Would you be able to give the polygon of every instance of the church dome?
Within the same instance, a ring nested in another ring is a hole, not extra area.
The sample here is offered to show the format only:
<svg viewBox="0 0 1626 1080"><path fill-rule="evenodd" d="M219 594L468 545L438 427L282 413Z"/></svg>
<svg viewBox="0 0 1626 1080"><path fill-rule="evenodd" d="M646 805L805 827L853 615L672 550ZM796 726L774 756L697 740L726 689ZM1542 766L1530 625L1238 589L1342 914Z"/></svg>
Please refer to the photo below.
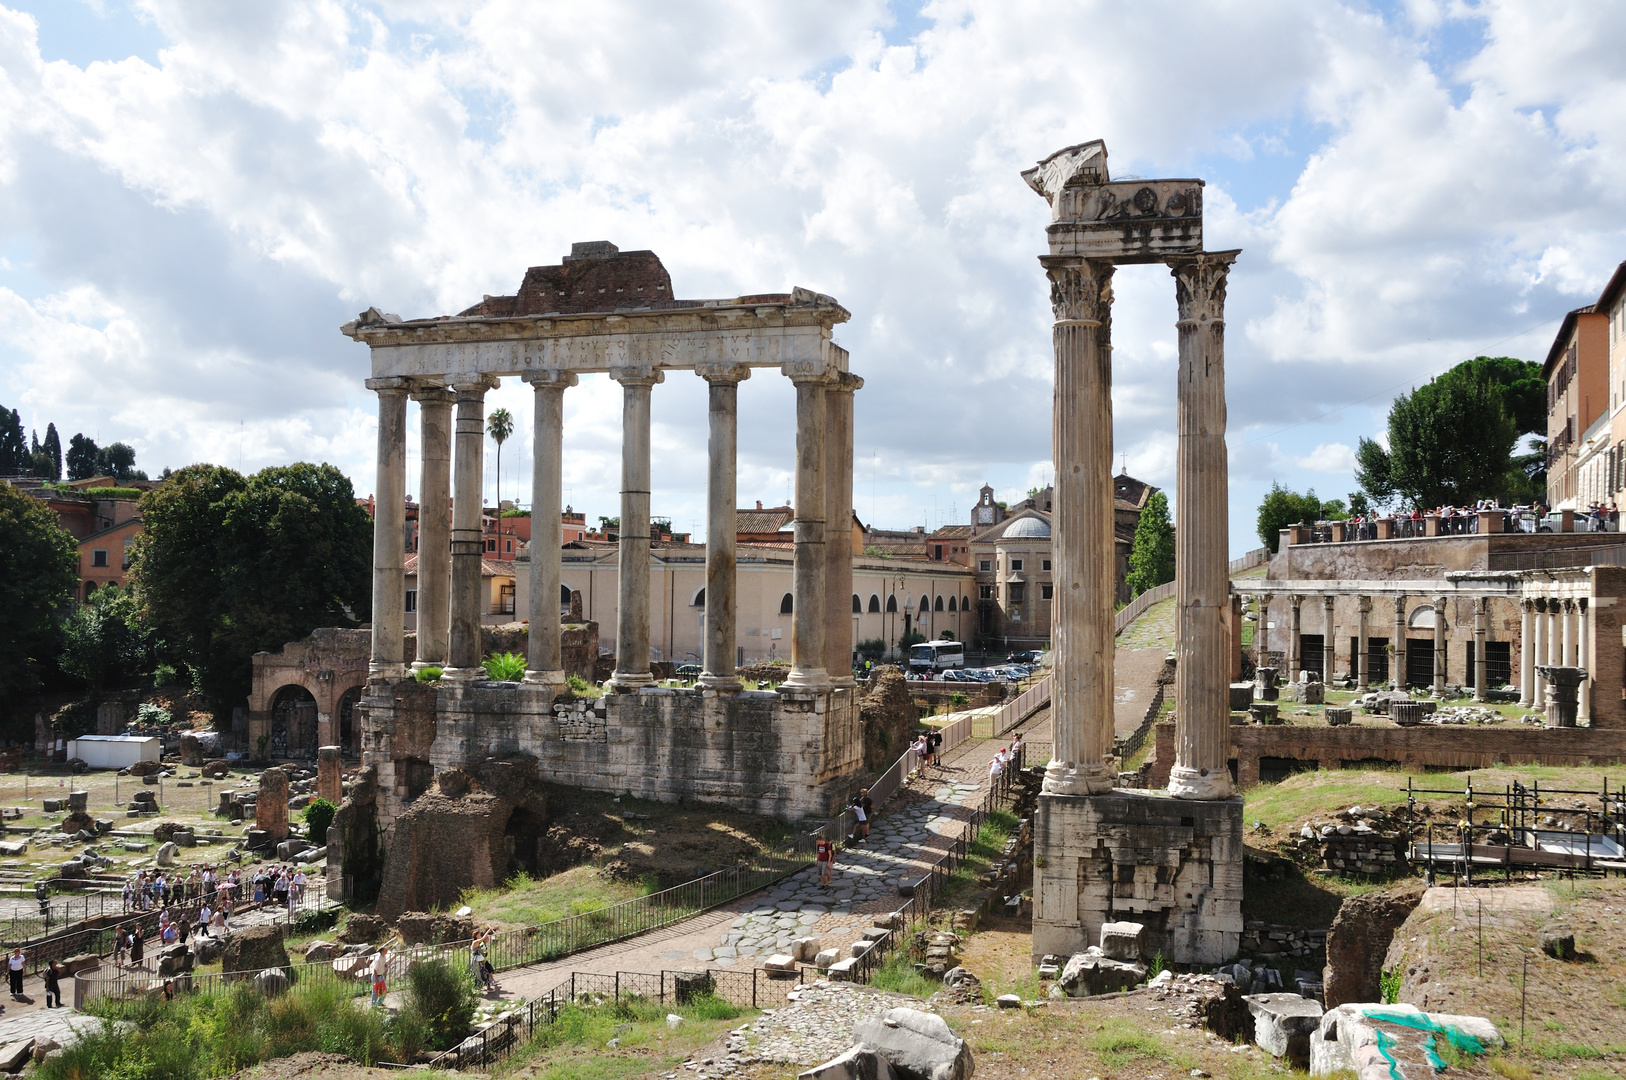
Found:
<svg viewBox="0 0 1626 1080"><path fill-rule="evenodd" d="M1051 537L1050 525L1041 518L1035 516L1021 518L1010 525L1002 534L1003 539L1047 539Z"/></svg>

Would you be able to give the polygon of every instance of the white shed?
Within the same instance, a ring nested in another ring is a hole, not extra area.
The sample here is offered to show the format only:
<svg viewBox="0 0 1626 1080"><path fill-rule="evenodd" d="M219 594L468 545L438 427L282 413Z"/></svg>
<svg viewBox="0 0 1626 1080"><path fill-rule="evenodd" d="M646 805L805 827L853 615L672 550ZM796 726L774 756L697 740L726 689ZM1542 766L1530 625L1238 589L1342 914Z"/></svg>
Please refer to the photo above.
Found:
<svg viewBox="0 0 1626 1080"><path fill-rule="evenodd" d="M67 754L69 759L78 758L84 760L91 768L120 769L129 767L140 761L160 761L160 740L156 737L87 735L68 741Z"/></svg>

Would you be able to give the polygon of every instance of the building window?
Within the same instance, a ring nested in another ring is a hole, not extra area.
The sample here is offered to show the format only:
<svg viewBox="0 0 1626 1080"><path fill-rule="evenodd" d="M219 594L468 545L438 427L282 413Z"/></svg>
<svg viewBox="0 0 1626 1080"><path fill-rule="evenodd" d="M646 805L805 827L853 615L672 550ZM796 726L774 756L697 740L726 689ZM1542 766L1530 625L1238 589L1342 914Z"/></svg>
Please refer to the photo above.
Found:
<svg viewBox="0 0 1626 1080"><path fill-rule="evenodd" d="M979 562L979 572L991 572L992 568L991 560L987 559L981 559Z"/></svg>
<svg viewBox="0 0 1626 1080"><path fill-rule="evenodd" d="M861 599L858 594L853 594L852 599L852 612L856 614L861 614L863 610Z"/></svg>
<svg viewBox="0 0 1626 1080"><path fill-rule="evenodd" d="M108 567L108 553L106 549L93 549L92 554L92 567Z"/></svg>
<svg viewBox="0 0 1626 1080"><path fill-rule="evenodd" d="M1042 572L1050 572L1052 568L1051 560L1047 559L1041 561L1041 568Z"/></svg>
<svg viewBox="0 0 1626 1080"><path fill-rule="evenodd" d="M511 584L500 585L499 598L499 612L505 614L512 614L515 610L515 585Z"/></svg>
<svg viewBox="0 0 1626 1080"><path fill-rule="evenodd" d="M877 594L872 594L868 604L868 611L871 613L879 613L881 610L880 600Z"/></svg>
<svg viewBox="0 0 1626 1080"><path fill-rule="evenodd" d="M935 599L935 610L940 612L945 610L945 606L944 599L941 594L938 594Z"/></svg>
<svg viewBox="0 0 1626 1080"><path fill-rule="evenodd" d="M782 596L780 607L780 615L789 615L793 614L793 595L788 592Z"/></svg>
<svg viewBox="0 0 1626 1080"><path fill-rule="evenodd" d="M1023 570L1024 566L1024 560L1014 558L1010 560L1010 567L1013 572L1019 572Z"/></svg>
<svg viewBox="0 0 1626 1080"><path fill-rule="evenodd" d="M937 544L933 545L934 553L933 557L935 561L943 561L943 547L941 544Z"/></svg>
<svg viewBox="0 0 1626 1080"><path fill-rule="evenodd" d="M995 586L989 585L981 585L979 588L979 597L983 600L990 600L994 599Z"/></svg>
<svg viewBox="0 0 1626 1080"><path fill-rule="evenodd" d="M957 597L951 595L948 600L948 611L952 613L957 611Z"/></svg>
<svg viewBox="0 0 1626 1080"><path fill-rule="evenodd" d="M1025 595L1025 587L1023 583L1011 583L1007 585L1008 591L1008 598L1011 603L1016 604L1023 602Z"/></svg>
<svg viewBox="0 0 1626 1080"><path fill-rule="evenodd" d="M514 549L514 543L512 539L508 539L506 542L505 552L512 553Z"/></svg>
<svg viewBox="0 0 1626 1080"><path fill-rule="evenodd" d="M919 598L918 611L922 612L926 612L930 610L930 603L928 597L924 594Z"/></svg>
<svg viewBox="0 0 1626 1080"><path fill-rule="evenodd" d="M886 611L889 613L896 613L898 610L897 600L895 595L890 595L887 600L886 605Z"/></svg>
<svg viewBox="0 0 1626 1080"><path fill-rule="evenodd" d="M405 593L405 601L404 608L405 612L412 613L416 611L417 589L408 589Z"/></svg>
<svg viewBox="0 0 1626 1080"><path fill-rule="evenodd" d="M497 550L497 542L495 538L486 539L485 551L495 553Z"/></svg>
<svg viewBox="0 0 1626 1080"><path fill-rule="evenodd" d="M1052 583L1041 583L1041 599L1045 601L1049 601L1053 600L1053 589L1054 587Z"/></svg>

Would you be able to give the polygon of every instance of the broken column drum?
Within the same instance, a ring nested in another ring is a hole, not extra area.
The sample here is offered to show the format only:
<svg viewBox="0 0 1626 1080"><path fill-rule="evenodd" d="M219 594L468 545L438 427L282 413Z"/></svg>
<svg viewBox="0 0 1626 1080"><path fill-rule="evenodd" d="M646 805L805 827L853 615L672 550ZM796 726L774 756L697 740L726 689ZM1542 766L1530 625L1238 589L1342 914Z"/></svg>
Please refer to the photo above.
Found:
<svg viewBox="0 0 1626 1080"><path fill-rule="evenodd" d="M1575 728L1579 707L1579 690L1583 681L1587 676L1586 670L1578 667L1541 665L1539 671L1546 685L1545 711L1549 728Z"/></svg>
<svg viewBox="0 0 1626 1080"><path fill-rule="evenodd" d="M1145 924L1149 948L1178 963L1215 963L1234 955L1241 932L1241 809L1228 767L1229 705L1226 418L1223 357L1225 285L1237 251L1205 252L1202 245L1202 180L1109 181L1105 144L1093 140L1052 154L1022 176L1051 206L1048 253L1040 259L1050 282L1055 362L1053 449L1056 476L1052 543L1058 589L1052 613L1054 758L1046 768L1036 819L1034 954L1078 952L1094 940L1104 922L1125 919ZM1114 513L1111 468L1111 311L1113 275L1118 264L1165 263L1174 274L1179 322L1176 598L1178 614L1175 755L1167 793L1113 792ZM1290 668L1298 668L1298 606L1295 602Z"/></svg>

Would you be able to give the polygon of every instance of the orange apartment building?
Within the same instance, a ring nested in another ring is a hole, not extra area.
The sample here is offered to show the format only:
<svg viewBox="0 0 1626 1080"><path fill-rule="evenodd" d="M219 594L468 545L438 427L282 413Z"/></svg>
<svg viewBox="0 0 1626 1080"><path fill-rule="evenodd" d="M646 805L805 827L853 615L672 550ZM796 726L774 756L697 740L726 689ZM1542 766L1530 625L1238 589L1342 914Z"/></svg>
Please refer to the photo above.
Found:
<svg viewBox="0 0 1626 1080"><path fill-rule="evenodd" d="M1566 313L1546 358L1543 373L1548 386L1547 446L1548 450L1547 501L1553 508L1583 511L1596 504L1620 503L1620 492L1626 484L1626 353L1621 338L1622 292L1626 285L1626 263L1621 263L1597 302Z"/></svg>

